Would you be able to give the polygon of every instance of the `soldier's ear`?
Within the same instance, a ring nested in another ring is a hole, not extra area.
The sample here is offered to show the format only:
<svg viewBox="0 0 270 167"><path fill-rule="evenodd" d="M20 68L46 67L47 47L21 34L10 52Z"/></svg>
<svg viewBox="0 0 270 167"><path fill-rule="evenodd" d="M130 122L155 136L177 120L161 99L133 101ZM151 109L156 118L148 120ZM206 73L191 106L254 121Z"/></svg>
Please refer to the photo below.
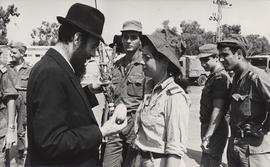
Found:
<svg viewBox="0 0 270 167"><path fill-rule="evenodd" d="M236 52L236 53L238 57L238 59L244 59L245 58L243 53L241 49L238 49Z"/></svg>

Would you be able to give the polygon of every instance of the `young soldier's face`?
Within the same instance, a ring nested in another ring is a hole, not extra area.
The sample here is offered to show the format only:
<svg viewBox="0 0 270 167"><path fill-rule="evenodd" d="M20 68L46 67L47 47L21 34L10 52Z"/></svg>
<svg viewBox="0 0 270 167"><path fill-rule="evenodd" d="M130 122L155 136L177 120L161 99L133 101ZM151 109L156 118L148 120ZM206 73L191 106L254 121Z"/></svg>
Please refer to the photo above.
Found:
<svg viewBox="0 0 270 167"><path fill-rule="evenodd" d="M123 46L126 52L133 52L139 49L141 41L140 40L140 33L135 31L127 31L122 33L122 40Z"/></svg>
<svg viewBox="0 0 270 167"><path fill-rule="evenodd" d="M16 64L18 64L21 59L22 59L23 55L19 50L18 48L13 48L12 47L10 56L11 58L11 63Z"/></svg>
<svg viewBox="0 0 270 167"><path fill-rule="evenodd" d="M200 58L201 65L205 70L206 71L212 71L215 67L218 61L216 57L209 56L209 57Z"/></svg>
<svg viewBox="0 0 270 167"><path fill-rule="evenodd" d="M222 63L224 67L227 71L234 70L239 61L239 59L238 52L233 53L229 47L225 47L220 49L219 50L219 55L220 59L219 59L221 63Z"/></svg>
<svg viewBox="0 0 270 167"><path fill-rule="evenodd" d="M154 57L151 52L144 48L142 50L143 59L144 67L143 71L144 69L145 76L147 76L151 78L158 78L158 76L164 73L167 69L168 64L168 60L166 59L159 60Z"/></svg>

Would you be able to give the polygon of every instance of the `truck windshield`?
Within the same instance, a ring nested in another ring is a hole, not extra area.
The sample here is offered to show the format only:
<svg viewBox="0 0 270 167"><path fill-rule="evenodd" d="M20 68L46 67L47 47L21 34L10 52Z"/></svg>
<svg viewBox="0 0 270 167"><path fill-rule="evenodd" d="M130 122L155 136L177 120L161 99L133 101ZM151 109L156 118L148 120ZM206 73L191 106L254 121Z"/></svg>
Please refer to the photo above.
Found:
<svg viewBox="0 0 270 167"><path fill-rule="evenodd" d="M267 67L267 58L250 58L250 63L255 66L262 69L266 69Z"/></svg>

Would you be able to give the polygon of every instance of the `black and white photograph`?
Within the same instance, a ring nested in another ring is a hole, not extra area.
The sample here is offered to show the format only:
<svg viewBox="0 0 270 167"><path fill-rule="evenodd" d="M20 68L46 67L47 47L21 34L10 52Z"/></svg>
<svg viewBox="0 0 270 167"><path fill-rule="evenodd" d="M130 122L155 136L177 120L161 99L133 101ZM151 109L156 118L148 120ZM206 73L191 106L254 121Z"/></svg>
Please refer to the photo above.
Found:
<svg viewBox="0 0 270 167"><path fill-rule="evenodd" d="M53 0L0 0L0 167L218 167L269 167L270 161L270 0Z"/></svg>

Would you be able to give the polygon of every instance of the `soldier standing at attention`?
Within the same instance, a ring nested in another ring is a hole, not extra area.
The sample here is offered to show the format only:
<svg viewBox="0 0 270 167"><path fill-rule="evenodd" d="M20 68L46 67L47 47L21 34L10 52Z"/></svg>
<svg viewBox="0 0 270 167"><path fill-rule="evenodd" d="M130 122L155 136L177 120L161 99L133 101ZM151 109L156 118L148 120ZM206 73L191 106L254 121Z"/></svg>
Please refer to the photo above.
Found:
<svg viewBox="0 0 270 167"><path fill-rule="evenodd" d="M15 120L9 118L12 118L11 115L15 115L15 99L17 98L18 94L11 79L9 74L8 73L8 69L1 61L0 64L0 144L1 148L0 153L0 166L6 166L5 164L10 163L6 159L6 149L10 149L13 143L14 144L15 142Z"/></svg>
<svg viewBox="0 0 270 167"><path fill-rule="evenodd" d="M201 167L217 167L221 165L222 159L222 155L227 141L228 131L228 127L224 117L226 113L228 108L229 92L230 81L229 76L226 72L221 64L218 59L218 52L216 44L206 44L199 48L200 52L199 57L202 66L206 71L210 71L211 73L208 78L202 91L200 106L201 135L202 144L201 145L202 151L203 151L201 159Z"/></svg>
<svg viewBox="0 0 270 167"><path fill-rule="evenodd" d="M17 162L19 165L23 165L25 157L26 144L25 140L26 132L26 126L27 122L26 115L26 93L28 80L31 69L31 66L27 63L25 61L23 57L25 53L27 48L24 44L20 42L16 42L10 46L11 48L11 60L9 63L11 77L18 93L18 97L16 100L16 110L18 114L17 119L17 141L18 157Z"/></svg>
<svg viewBox="0 0 270 167"><path fill-rule="evenodd" d="M227 156L228 156L228 163L229 167L265 167L269 166L270 158L270 120L269 116L270 106L270 77L266 72L252 65L246 60L248 47L248 42L243 36L232 34L222 41L217 43L220 59L226 70L233 70L235 74L233 80L231 91L231 101L230 120L231 136L229 140Z"/></svg>
<svg viewBox="0 0 270 167"><path fill-rule="evenodd" d="M125 166L129 167L135 164L131 162L136 154L132 147L135 138L134 127L134 123L135 113L137 109L143 98L143 91L145 80L145 76L143 70L142 55L140 49L141 45L142 27L141 22L135 20L131 20L124 23L121 31L122 33L122 39L123 47L125 51L126 55L115 62L115 68L113 71L112 82L115 87L116 104L121 102L127 106L127 112L128 125L117 135L108 137L108 141L105 148L103 166L106 167L118 167Z"/></svg>

